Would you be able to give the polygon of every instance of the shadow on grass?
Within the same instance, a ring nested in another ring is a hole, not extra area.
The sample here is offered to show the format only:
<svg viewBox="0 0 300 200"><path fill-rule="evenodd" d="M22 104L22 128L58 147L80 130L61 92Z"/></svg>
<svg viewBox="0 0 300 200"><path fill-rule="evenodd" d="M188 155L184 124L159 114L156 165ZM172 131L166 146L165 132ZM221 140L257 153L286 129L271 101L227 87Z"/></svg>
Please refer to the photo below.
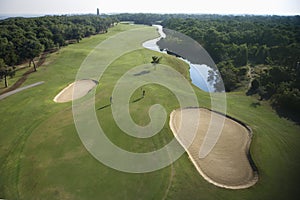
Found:
<svg viewBox="0 0 300 200"><path fill-rule="evenodd" d="M300 113L296 112L298 111L293 111L280 108L273 106L273 108L280 117L285 118L294 122L298 125L300 125Z"/></svg>
<svg viewBox="0 0 300 200"><path fill-rule="evenodd" d="M106 108L112 105L110 104L106 104L108 105L105 105L97 109L97 110L101 110ZM139 98L138 98L132 101L131 103L135 103L143 99L145 97L141 97Z"/></svg>
<svg viewBox="0 0 300 200"><path fill-rule="evenodd" d="M298 112L297 111L284 109L271 104L273 109L275 110L277 115L282 118L285 118L296 123L298 125L300 125L300 113ZM260 105L261 107L261 102L259 101L255 102L254 102L250 104L250 107L255 108L259 107Z"/></svg>
<svg viewBox="0 0 300 200"><path fill-rule="evenodd" d="M259 106L261 106L261 103L259 102L254 102L250 104L251 107L256 108Z"/></svg>
<svg viewBox="0 0 300 200"><path fill-rule="evenodd" d="M134 76L139 76L147 74L151 72L152 71L147 70L143 70L145 71L142 71L138 73L134 74Z"/></svg>
<svg viewBox="0 0 300 200"><path fill-rule="evenodd" d="M101 110L110 106L112 104L108 104L106 105L101 107L96 110Z"/></svg>
<svg viewBox="0 0 300 200"><path fill-rule="evenodd" d="M140 98L133 100L132 103L135 103L143 99L145 97L140 97Z"/></svg>

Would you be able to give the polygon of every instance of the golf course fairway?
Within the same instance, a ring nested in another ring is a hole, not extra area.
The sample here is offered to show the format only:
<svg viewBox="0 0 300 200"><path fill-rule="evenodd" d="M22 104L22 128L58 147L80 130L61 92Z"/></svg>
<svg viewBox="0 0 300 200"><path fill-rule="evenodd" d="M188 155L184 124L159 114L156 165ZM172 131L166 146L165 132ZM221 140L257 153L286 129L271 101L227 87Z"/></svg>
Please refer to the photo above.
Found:
<svg viewBox="0 0 300 200"><path fill-rule="evenodd" d="M299 194L300 133L300 126L290 121L279 117L267 102L263 102L258 106L254 106L258 102L255 97L246 96L244 92L227 93L227 114L243 122L251 127L253 134L250 152L259 173L259 180L255 185L246 189L236 190L230 190L218 187L205 180L198 172L186 153L170 165L159 170L147 173L126 173L108 167L97 160L86 150L78 135L73 118L72 107L72 102L58 103L53 101L54 97L67 86L75 81L77 72L88 55L102 42L120 33L124 34L124 39L140 44L141 48L126 52L110 63L100 80L88 77L99 82L91 92L95 92L95 111L98 120L107 137L117 146L131 152L149 152L162 148L172 140L174 136L169 126L169 117L160 132L149 138L135 138L123 132L115 123L110 104L110 98L113 92L114 86L124 73L136 66L152 63L152 56L162 57L161 64L168 65L190 80L188 65L177 58L142 48L142 42L159 37L155 28L147 26L119 24L109 29L108 33L97 35L83 39L80 43L61 48L58 52L49 55L46 60L47 65L39 67L37 72L30 75L22 86L44 81L44 84L20 92L1 100L0 105L1 120L0 127L0 199L73 199L131 199L203 199L207 200L224 199L291 199ZM167 116L180 107L175 95L168 89L156 84L147 84L133 93L128 104L131 116L135 123L141 126L145 126L150 122L149 109L154 103L164 106ZM200 107L211 108L210 95L193 86ZM104 54L113 54L116 50L116 46L108 46ZM146 91L145 97L141 98L142 90ZM139 33L143 33L142 37L136 37ZM151 72L156 67L147 69Z"/></svg>

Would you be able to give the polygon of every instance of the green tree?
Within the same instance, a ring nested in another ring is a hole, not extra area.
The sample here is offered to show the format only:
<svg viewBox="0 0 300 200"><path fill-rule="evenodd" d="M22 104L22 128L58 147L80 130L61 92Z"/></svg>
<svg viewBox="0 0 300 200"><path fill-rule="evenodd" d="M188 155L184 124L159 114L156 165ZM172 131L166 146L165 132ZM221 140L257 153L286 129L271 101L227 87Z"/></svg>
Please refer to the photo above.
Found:
<svg viewBox="0 0 300 200"><path fill-rule="evenodd" d="M40 54L44 49L43 44L42 46L38 40L27 40L24 45L24 52L25 58L29 59L29 67L30 67L32 62L34 69L35 72L36 70L36 65L34 61L34 58L40 55Z"/></svg>
<svg viewBox="0 0 300 200"><path fill-rule="evenodd" d="M236 61L238 66L244 66L248 64L248 49L247 44L243 44L239 46L239 49L237 57L237 61Z"/></svg>
<svg viewBox="0 0 300 200"><path fill-rule="evenodd" d="M273 104L278 107L287 109L297 113L300 112L300 90L296 88L291 88L285 83L281 83L276 94L274 95L273 100Z"/></svg>
<svg viewBox="0 0 300 200"><path fill-rule="evenodd" d="M38 39L41 45L42 44L44 46L44 50L46 51L54 48L55 46L54 42L53 41L53 40L46 38L40 38Z"/></svg>
<svg viewBox="0 0 300 200"><path fill-rule="evenodd" d="M218 65L221 76L222 77L225 88L226 91L228 92L232 91L238 87L239 82L237 74L239 70L237 70L234 66L232 62L223 62Z"/></svg>
<svg viewBox="0 0 300 200"><path fill-rule="evenodd" d="M251 85L250 90L255 91L258 89L260 84L258 80L256 79L254 79L251 83Z"/></svg>
<svg viewBox="0 0 300 200"><path fill-rule="evenodd" d="M255 63L260 64L264 64L266 63L266 59L269 55L269 48L265 45L260 46L257 50L257 51L255 55L256 59Z"/></svg>
<svg viewBox="0 0 300 200"><path fill-rule="evenodd" d="M13 43L8 41L7 38L0 38L0 58L2 58L6 64L11 65L9 66L14 66L17 62L17 56L15 52L15 48L13 44Z"/></svg>
<svg viewBox="0 0 300 200"><path fill-rule="evenodd" d="M16 64L20 64L23 62L28 60L35 65L32 61L32 56L38 56L40 50L49 50L55 47L66 46L66 40L74 40L79 41L82 37L86 37L98 33L104 33L118 19L109 17L104 18L91 15L83 15L69 16L63 15L65 16L50 16L30 18L11 18L0 20L0 58L2 58L6 64L12 66ZM40 45L42 45L42 49Z"/></svg>
<svg viewBox="0 0 300 200"><path fill-rule="evenodd" d="M3 59L0 59L0 79L4 79L4 84L6 89L8 86L7 78L8 76L13 77L15 75L15 71L13 67L8 67L5 63Z"/></svg>
<svg viewBox="0 0 300 200"><path fill-rule="evenodd" d="M154 64L158 64L160 61L162 57L152 56L152 60L151 63Z"/></svg>

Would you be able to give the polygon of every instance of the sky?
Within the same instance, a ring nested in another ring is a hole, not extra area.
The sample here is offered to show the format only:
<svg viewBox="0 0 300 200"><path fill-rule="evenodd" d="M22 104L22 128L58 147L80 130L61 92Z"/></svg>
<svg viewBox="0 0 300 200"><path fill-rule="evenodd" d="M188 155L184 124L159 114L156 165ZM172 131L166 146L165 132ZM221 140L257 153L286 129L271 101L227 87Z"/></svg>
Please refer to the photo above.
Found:
<svg viewBox="0 0 300 200"><path fill-rule="evenodd" d="M0 0L0 15L13 14L24 15L28 15L32 14L36 15L57 14L81 14L96 13L96 9L99 8L101 13L122 13L126 12L131 13L186 13L209 14L243 14L266 15L300 15L300 0L148 0L70 0Z"/></svg>

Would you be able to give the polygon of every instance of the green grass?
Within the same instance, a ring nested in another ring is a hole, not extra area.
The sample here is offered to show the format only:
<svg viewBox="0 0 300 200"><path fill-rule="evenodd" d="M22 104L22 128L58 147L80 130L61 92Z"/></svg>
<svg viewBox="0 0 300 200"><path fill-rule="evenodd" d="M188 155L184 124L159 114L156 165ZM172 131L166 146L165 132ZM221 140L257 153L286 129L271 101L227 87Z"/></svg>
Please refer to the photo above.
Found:
<svg viewBox="0 0 300 200"><path fill-rule="evenodd" d="M116 33L138 27L131 25L119 25L109 30L108 34L99 35L84 39L78 44L68 46L48 57L49 65L39 68L37 73L32 73L23 85L27 85L44 80L45 84L21 92L0 101L1 122L0 127L0 198L13 199L161 199L165 197L169 199L289 199L299 194L298 190L300 159L299 153L300 145L300 128L292 122L278 117L269 105L264 102L259 106L255 107L256 99L245 95L241 92L227 94L228 114L243 121L253 129L254 134L251 150L252 156L259 171L259 181L255 186L248 189L233 191L219 188L206 182L197 172L185 154L170 166L155 172L140 174L123 173L110 168L95 160L84 148L79 138L74 125L72 113L71 103L57 104L52 101L56 94L74 80L77 71L84 59L97 44ZM173 137L167 123L159 134L147 139L136 139L125 134L117 126L114 121L108 103L114 85L121 75L132 67L151 62L151 57L160 54L146 49L141 49L125 54L113 62L105 72L97 88L95 109L100 123L108 137L117 145L128 150L138 152L152 151L160 148L169 142ZM137 124L144 125L149 122L148 111L149 107L156 103L162 104L168 113L178 107L178 102L172 93L167 89L157 85L150 84L143 87L146 92L145 98L135 102L141 95L140 88L131 96L130 111L133 119ZM188 78L188 67L182 61L167 55L162 55L162 63L173 67ZM210 98L208 94L194 87L201 106L210 107ZM156 36L155 29L150 29L149 38Z"/></svg>

